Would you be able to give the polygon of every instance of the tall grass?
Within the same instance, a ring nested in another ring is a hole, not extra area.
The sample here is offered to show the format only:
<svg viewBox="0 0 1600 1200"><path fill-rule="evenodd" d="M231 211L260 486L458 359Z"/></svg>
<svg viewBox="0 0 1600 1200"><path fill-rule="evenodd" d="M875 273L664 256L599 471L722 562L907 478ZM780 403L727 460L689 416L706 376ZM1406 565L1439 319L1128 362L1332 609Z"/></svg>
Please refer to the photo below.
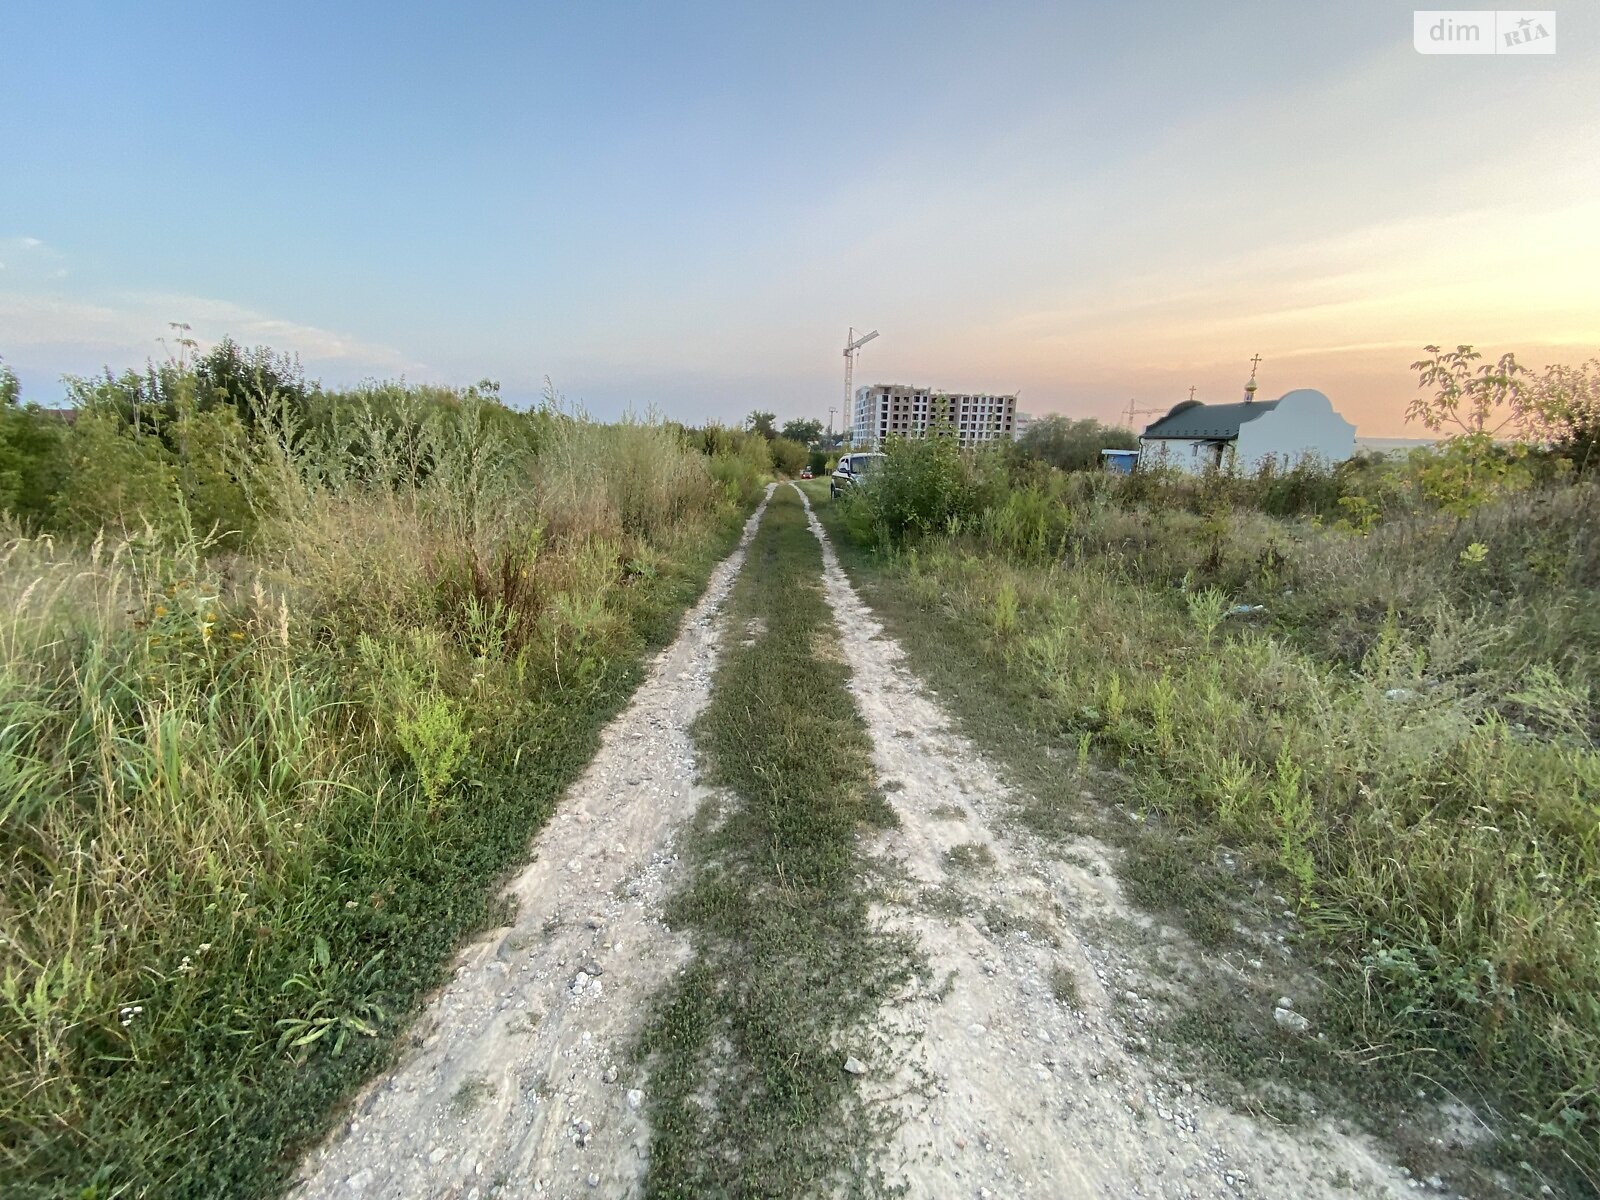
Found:
<svg viewBox="0 0 1600 1200"><path fill-rule="evenodd" d="M185 491L154 497L161 521L142 525L138 509L108 514L104 533L69 542L10 526L0 564L0 939L0 1167L8 1196L218 1196L271 1192L286 1170L285 1152L320 1130L334 1101L386 1057L387 1043L463 935L492 916L494 891L637 678L641 649L665 636L732 533L748 494L714 480L712 460L678 430L653 421L604 426L559 412L515 414L476 392L423 396L404 388L339 397L322 420L276 393L253 395L247 437L228 450L232 483L249 502L249 537L195 522ZM97 437L134 439L107 417ZM144 433L140 453L163 454Z"/></svg>
<svg viewBox="0 0 1600 1200"><path fill-rule="evenodd" d="M1276 480L1033 477L976 494L976 510L888 556L897 580L916 601L960 618L939 627L968 631L1000 685L1024 695L1034 721L1068 752L1093 751L1132 775L1138 802L1175 824L1228 840L1295 897L1345 1000L1341 1018L1355 1040L1469 1083L1515 1118L1511 1130L1542 1144L1592 1181L1600 1175L1600 715L1594 688L1599 677L1600 488L1560 479L1505 488L1464 511L1419 497L1388 503L1379 522L1274 517L1261 508ZM1380 487L1403 496L1421 465L1385 468ZM1294 486L1313 496L1343 486L1306 470ZM982 464L968 465L970 483L982 483Z"/></svg>

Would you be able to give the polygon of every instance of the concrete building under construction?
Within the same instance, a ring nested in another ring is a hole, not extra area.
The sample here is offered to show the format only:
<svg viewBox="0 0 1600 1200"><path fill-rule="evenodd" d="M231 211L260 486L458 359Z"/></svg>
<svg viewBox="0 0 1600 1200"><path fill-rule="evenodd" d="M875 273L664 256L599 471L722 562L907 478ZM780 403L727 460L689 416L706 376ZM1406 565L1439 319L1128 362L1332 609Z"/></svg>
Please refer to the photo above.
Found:
<svg viewBox="0 0 1600 1200"><path fill-rule="evenodd" d="M858 449L878 449L889 436L923 436L934 423L944 422L952 429L963 447L999 439L1013 439L1016 435L1016 395L947 393L926 387L878 383L856 389L850 428L852 445Z"/></svg>

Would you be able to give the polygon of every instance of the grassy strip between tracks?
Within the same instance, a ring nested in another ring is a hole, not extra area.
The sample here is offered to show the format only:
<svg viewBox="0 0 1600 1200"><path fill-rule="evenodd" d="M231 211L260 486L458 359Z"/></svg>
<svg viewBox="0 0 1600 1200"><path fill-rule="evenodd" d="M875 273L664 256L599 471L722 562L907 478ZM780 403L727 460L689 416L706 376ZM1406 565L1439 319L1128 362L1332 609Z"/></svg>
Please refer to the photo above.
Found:
<svg viewBox="0 0 1600 1200"><path fill-rule="evenodd" d="M844 1064L850 1054L875 1068L870 1050L873 1018L918 969L913 943L870 926L871 868L860 847L862 834L893 822L892 811L874 786L869 737L845 687L849 678L820 585L821 556L793 490L776 492L729 604L726 654L695 732L707 781L722 790L700 815L686 848L693 880L672 904L668 919L693 934L696 958L656 1002L641 1045L654 1077L651 1115L655 1133L647 1191L654 1196L872 1194L882 1188L868 1159L882 1127Z"/></svg>

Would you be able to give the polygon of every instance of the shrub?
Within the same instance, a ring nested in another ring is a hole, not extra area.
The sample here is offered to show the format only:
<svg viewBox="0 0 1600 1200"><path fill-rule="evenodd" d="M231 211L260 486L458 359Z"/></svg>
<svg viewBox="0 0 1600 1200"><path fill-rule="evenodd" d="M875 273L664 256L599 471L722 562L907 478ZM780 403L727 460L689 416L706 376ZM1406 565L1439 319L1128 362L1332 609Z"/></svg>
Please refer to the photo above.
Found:
<svg viewBox="0 0 1600 1200"><path fill-rule="evenodd" d="M1094 419L1072 419L1060 414L1052 414L1033 421L1017 441L1020 450L1059 469L1070 471L1100 469L1102 465L1101 451L1107 449L1138 449L1140 442L1137 434L1131 429L1105 425Z"/></svg>
<svg viewBox="0 0 1600 1200"><path fill-rule="evenodd" d="M57 416L40 411L36 406L21 407L16 376L0 360L0 511L8 512L31 526L39 526L49 514L51 498L60 485L63 470L62 445L65 427Z"/></svg>
<svg viewBox="0 0 1600 1200"><path fill-rule="evenodd" d="M1263 511L1275 516L1287 516L1313 513L1324 516L1336 511L1341 495L1339 480L1326 464L1311 456L1301 456L1286 470L1280 470L1271 459L1266 460L1257 471L1253 480L1254 502Z"/></svg>
<svg viewBox="0 0 1600 1200"><path fill-rule="evenodd" d="M745 432L710 426L698 433L704 452L708 457L711 476L721 488L726 499L738 503L744 503L753 499L763 481L774 467L769 444L765 438Z"/></svg>
<svg viewBox="0 0 1600 1200"><path fill-rule="evenodd" d="M809 452L803 443L779 436L770 442L770 452L774 466L780 473L795 477L807 463L809 458Z"/></svg>
<svg viewBox="0 0 1600 1200"><path fill-rule="evenodd" d="M880 542L897 545L909 538L948 530L975 512L979 494L970 456L962 453L954 437L937 434L915 439L891 438L884 447L886 458L873 472L855 496Z"/></svg>
<svg viewBox="0 0 1600 1200"><path fill-rule="evenodd" d="M63 452L65 463L63 482L54 500L50 524L61 531L91 537L105 526L122 533L148 526L163 535L175 537L182 523L177 472L170 453L155 435L140 437L109 413L92 410L81 414L64 440Z"/></svg>
<svg viewBox="0 0 1600 1200"><path fill-rule="evenodd" d="M1000 503L982 509L980 526L988 543L1001 551L1023 559L1042 560L1061 552L1070 526L1068 509L1045 485L1032 484L1006 492Z"/></svg>

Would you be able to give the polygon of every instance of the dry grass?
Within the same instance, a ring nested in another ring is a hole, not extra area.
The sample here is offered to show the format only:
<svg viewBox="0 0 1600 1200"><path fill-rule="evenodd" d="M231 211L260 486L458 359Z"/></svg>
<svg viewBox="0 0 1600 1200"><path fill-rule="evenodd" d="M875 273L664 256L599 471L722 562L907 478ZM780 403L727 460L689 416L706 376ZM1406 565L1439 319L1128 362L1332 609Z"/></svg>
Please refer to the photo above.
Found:
<svg viewBox="0 0 1600 1200"><path fill-rule="evenodd" d="M1585 1178L1600 1173L1600 847L1598 828L1600 609L1593 601L1600 551L1600 488L1587 482L1508 491L1465 517L1422 509L1400 512L1367 532L1219 504L1169 507L1135 489L1099 479L1065 485L1058 509L1003 497L954 536L925 538L889 558L896 593L940 617L937 636L970 638L971 671L961 690L1015 696L1013 718L1058 740L1060 752L1119 766L1134 778L1133 803L1201 841L1222 838L1293 897L1347 999L1340 1019L1355 1042L1434 1064L1515 1114L1511 1126ZM1229 616L1234 605L1265 609Z"/></svg>
<svg viewBox="0 0 1600 1200"><path fill-rule="evenodd" d="M517 859L560 788L585 762L600 725L632 688L642 647L665 634L733 532L736 500L711 482L704 455L660 423L607 427L547 414L520 419L469 397L432 416L365 424L359 439L262 438L250 482L261 516L248 552L223 552L206 536L108 535L84 547L13 534L0 561L0 830L0 1167L12 1196L247 1195L276 1188L288 1148L316 1132L338 1096L384 1059L385 1042L463 934L489 917L496 877ZM514 419L535 422L543 448L529 452Z"/></svg>

